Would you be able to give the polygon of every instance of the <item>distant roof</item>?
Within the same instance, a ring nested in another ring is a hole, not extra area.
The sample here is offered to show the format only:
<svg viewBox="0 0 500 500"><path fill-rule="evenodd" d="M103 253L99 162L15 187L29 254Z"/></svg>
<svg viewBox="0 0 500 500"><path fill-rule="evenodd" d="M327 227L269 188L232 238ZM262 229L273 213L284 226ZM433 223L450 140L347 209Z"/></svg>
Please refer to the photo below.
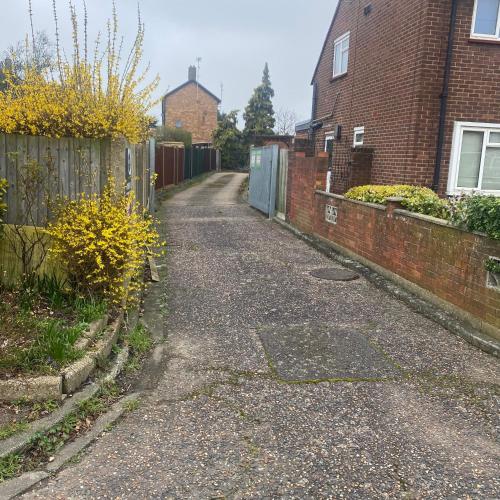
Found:
<svg viewBox="0 0 500 500"><path fill-rule="evenodd" d="M209 95L215 100L219 103L221 103L221 99L216 96L200 83L195 80L189 80L184 83L171 91L164 95L164 99L176 93L185 87L192 83L197 84L199 88Z"/></svg>
<svg viewBox="0 0 500 500"><path fill-rule="evenodd" d="M306 120L304 121L298 122L295 126L295 131L297 132L304 131L309 129L311 124L311 120Z"/></svg>

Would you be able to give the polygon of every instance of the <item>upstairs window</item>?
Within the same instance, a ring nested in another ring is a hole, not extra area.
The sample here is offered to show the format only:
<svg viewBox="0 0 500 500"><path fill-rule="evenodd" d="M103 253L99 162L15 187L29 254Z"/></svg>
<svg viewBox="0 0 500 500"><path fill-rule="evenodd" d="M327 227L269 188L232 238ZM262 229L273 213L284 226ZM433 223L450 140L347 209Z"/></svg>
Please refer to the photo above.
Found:
<svg viewBox="0 0 500 500"><path fill-rule="evenodd" d="M349 56L349 46L350 34L349 32L338 38L334 43L334 50L333 73L333 78L343 74L347 73Z"/></svg>
<svg viewBox="0 0 500 500"><path fill-rule="evenodd" d="M500 41L500 0L475 0L472 33L472 37L476 38L499 39Z"/></svg>
<svg viewBox="0 0 500 500"><path fill-rule="evenodd" d="M359 146L363 146L364 142L365 127L355 127L354 129L354 133L353 146L355 147Z"/></svg>
<svg viewBox="0 0 500 500"><path fill-rule="evenodd" d="M450 194L471 191L479 191L500 196L500 124L486 124L464 123L457 122L455 126L452 159L448 189Z"/></svg>
<svg viewBox="0 0 500 500"><path fill-rule="evenodd" d="M333 152L333 148L335 137L334 132L330 132L325 135L325 152L330 152L331 149Z"/></svg>

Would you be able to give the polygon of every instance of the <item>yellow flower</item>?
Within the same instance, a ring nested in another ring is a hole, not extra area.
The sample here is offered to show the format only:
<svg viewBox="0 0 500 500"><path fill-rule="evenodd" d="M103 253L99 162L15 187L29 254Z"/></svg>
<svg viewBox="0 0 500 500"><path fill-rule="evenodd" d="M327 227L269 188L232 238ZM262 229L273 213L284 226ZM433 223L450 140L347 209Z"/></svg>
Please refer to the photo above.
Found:
<svg viewBox="0 0 500 500"><path fill-rule="evenodd" d="M52 238L51 254L60 264L64 266L73 285L78 292L84 294L101 296L116 304L120 304L128 294L124 284L128 284L128 291L132 292L139 287L139 279L145 258L147 249L160 247L159 235L154 228L154 221L142 211L132 197L117 193L114 179L110 179L101 196L83 197L77 201L67 201L60 208L57 214L56 221L48 226L47 232ZM128 208L133 203L134 210L129 215Z"/></svg>

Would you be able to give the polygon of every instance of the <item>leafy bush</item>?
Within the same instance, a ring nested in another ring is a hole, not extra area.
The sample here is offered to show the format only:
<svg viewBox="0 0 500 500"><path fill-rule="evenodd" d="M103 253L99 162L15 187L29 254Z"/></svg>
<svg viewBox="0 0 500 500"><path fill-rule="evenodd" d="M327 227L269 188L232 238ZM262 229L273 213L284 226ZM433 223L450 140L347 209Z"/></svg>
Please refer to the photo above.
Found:
<svg viewBox="0 0 500 500"><path fill-rule="evenodd" d="M116 11L113 7L113 19L108 22L108 42L101 50L99 38L96 42L94 51L89 51L87 38L88 28L86 14L83 21L84 43L80 43L81 35L75 7L70 3L70 10L73 33L73 55L67 59L59 45L60 35L58 31L57 15L54 10L56 30L55 34L57 54L54 70L41 70L30 63L30 55L35 51L28 37L25 52L27 56L25 61L14 61L14 66L23 66L23 78L19 78L13 70L4 69L5 91L0 92L0 132L55 137L69 136L74 137L100 138L124 136L131 142L139 142L147 136L152 118L147 114L154 104L151 96L158 84L158 77L149 84L143 84L147 72L140 73L144 36L144 26L139 16L138 30L133 47L125 64L123 64L122 44L116 42L119 37Z"/></svg>
<svg viewBox="0 0 500 500"><path fill-rule="evenodd" d="M4 198L6 193L8 184L7 180L3 179L0 178L0 223L2 223L2 217L5 212L7 208L7 206L5 202L4 203Z"/></svg>
<svg viewBox="0 0 500 500"><path fill-rule="evenodd" d="M500 261L497 260L492 258L489 258L485 263L485 269L491 273L500 274Z"/></svg>
<svg viewBox="0 0 500 500"><path fill-rule="evenodd" d="M164 126L160 126L155 130L155 135L157 142L162 142L166 141L171 142L182 142L186 148L192 147L192 133L189 132L183 129L168 127Z"/></svg>
<svg viewBox="0 0 500 500"><path fill-rule="evenodd" d="M58 208L55 222L48 225L47 232L52 238L51 254L65 269L74 290L83 295L107 300L115 305L119 304L128 296L124 285L128 283L130 294L140 286L135 279L139 275L143 265L147 247L152 248L159 246L159 236L153 226L153 220L134 203L133 194L126 195L116 192L112 178L101 195L84 196L79 200L66 202Z"/></svg>
<svg viewBox="0 0 500 500"><path fill-rule="evenodd" d="M475 231L484 233L493 240L500 240L500 197L481 195L471 195L462 197L452 201L450 205L451 209L451 221L456 225L464 228L470 231Z"/></svg>
<svg viewBox="0 0 500 500"><path fill-rule="evenodd" d="M345 194L345 198L361 201L385 205L389 197L399 197L403 198L401 205L410 211L444 219L449 219L449 212L448 203L444 200L440 199L436 193L427 188L418 186L402 185L394 185L390 186L380 185L369 185L352 188Z"/></svg>

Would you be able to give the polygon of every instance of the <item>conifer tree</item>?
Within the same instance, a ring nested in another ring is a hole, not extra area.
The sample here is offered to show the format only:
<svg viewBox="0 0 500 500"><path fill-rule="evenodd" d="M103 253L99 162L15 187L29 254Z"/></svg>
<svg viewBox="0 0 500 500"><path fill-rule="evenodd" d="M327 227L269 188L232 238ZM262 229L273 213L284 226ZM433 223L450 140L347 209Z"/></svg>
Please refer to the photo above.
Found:
<svg viewBox="0 0 500 500"><path fill-rule="evenodd" d="M269 68L266 62L263 74L262 82L255 90L244 112L245 127L244 132L244 136L248 139L256 135L274 135L275 120L272 99L275 94L271 84Z"/></svg>

